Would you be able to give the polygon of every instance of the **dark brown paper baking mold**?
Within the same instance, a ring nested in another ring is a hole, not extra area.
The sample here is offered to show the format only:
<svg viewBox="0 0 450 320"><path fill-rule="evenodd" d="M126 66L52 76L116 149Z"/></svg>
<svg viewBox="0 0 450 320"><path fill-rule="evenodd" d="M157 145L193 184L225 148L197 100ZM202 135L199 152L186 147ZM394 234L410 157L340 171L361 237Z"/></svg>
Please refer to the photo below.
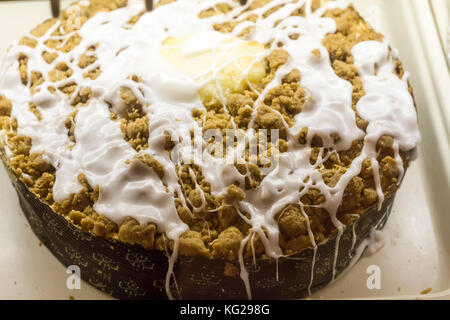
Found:
<svg viewBox="0 0 450 320"><path fill-rule="evenodd" d="M119 299L166 299L165 282L168 266L168 258L164 253L156 250L146 250L141 247L99 237L87 232L82 231L38 199L14 173L5 163L6 169L18 194L20 205L33 231L40 240L64 266L75 265L80 267L82 279L103 292ZM276 262L271 259L259 259L255 266L252 261L246 262L253 299L293 299L307 296L313 258L313 250L309 249L287 258L280 258L278 264L278 282L276 278ZM180 256L175 264L174 271L182 299L246 299L247 295L244 284L240 277L224 277L225 261ZM340 239L336 267L336 276L349 265L360 243L368 237L373 227L382 228L390 213L395 193L386 198L380 211L375 206L361 216L354 225L346 227ZM322 288L332 280L333 266L336 242L336 236L327 242L318 246L316 255L312 291ZM173 282L171 286L174 297L179 297ZM1 159L5 160L0 149ZM356 240L352 237L355 230ZM239 269L239 264L234 264Z"/></svg>

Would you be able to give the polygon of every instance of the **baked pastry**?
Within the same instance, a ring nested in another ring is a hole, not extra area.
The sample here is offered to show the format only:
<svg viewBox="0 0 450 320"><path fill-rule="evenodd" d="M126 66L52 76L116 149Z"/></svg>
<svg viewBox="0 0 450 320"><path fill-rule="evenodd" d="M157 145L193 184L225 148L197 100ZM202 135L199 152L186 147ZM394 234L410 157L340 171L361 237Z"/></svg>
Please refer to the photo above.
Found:
<svg viewBox="0 0 450 320"><path fill-rule="evenodd" d="M208 0L157 1L154 11L144 12L143 1L93 0L76 2L57 19L47 20L10 48L0 73L0 139L4 162L17 189L22 206L36 234L65 265L80 265L82 278L104 291L121 298L299 298L333 280L349 263L359 245L372 229L381 227L388 216L393 198L420 137L412 92L400 61L383 36L371 28L347 1L257 0L241 5L238 1Z"/></svg>

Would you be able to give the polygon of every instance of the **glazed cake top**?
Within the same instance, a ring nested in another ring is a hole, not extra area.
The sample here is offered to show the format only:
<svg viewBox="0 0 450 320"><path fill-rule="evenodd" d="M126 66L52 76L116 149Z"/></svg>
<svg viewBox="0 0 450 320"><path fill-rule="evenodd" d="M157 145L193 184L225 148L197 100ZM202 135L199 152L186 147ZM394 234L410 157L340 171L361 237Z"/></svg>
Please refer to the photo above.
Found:
<svg viewBox="0 0 450 320"><path fill-rule="evenodd" d="M262 252L275 259L304 247L314 247L324 239L316 236L314 214L326 212L332 226L340 235L345 224L339 219L340 207L359 214L376 201L381 205L385 196L402 179L407 152L415 148L420 139L414 102L408 86L408 73L403 72L396 53L381 36L364 23L347 1L275 0L255 0L243 5L231 0L186 0L157 2L153 11L144 13L144 1L112 1L108 4L92 0L72 5L60 19L47 21L11 47L1 68L0 81L0 139L10 163L31 188L44 189L37 181L46 173L52 177L43 200L79 224L87 214L86 207L120 227L130 217L141 226L151 225L173 243L172 264L181 245L185 253L241 260L247 243L254 244L255 236L262 245ZM30 171L16 163L19 158L34 161L37 157L46 169ZM91 195L85 207L64 209L88 189ZM208 241L194 233L200 224L206 225L209 233ZM290 239L297 239L300 233L309 243L286 245ZM124 241L146 244L139 239L124 236ZM237 239L237 249L226 245L231 238ZM360 197L354 206L355 197L345 197L346 193ZM74 212L80 212L81 218L73 218Z"/></svg>

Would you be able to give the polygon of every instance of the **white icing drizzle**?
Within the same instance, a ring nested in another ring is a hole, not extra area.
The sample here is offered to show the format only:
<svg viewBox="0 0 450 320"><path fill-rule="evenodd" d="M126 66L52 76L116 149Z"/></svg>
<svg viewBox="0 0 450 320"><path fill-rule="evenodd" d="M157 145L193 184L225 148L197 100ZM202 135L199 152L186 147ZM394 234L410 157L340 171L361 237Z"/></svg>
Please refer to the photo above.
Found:
<svg viewBox="0 0 450 320"><path fill-rule="evenodd" d="M375 144L382 135L389 135L395 138L394 147L395 157L399 170L399 183L403 177L404 167L398 150L407 151L414 149L420 141L420 135L417 125L417 115L412 97L408 90L408 83L409 73L405 73L402 80L394 73L395 67L390 58L390 50L387 42L367 41L355 45L352 50L355 65L360 71L366 93L357 103L357 111L362 118L369 122L366 132L365 141L365 156L372 161L380 208L384 197L380 182Z"/></svg>
<svg viewBox="0 0 450 320"><path fill-rule="evenodd" d="M351 215L353 216L357 219L352 225L352 244L350 250L351 253L355 247L355 246L357 239L356 230L356 226L358 222L360 216L358 215Z"/></svg>
<svg viewBox="0 0 450 320"><path fill-rule="evenodd" d="M240 279L241 278L244 284L246 291L248 299L251 300L252 298L251 290L248 271L246 270L245 266L243 253L246 245L253 233L249 233L241 242L240 244L239 253L240 275Z"/></svg>
<svg viewBox="0 0 450 320"><path fill-rule="evenodd" d="M240 274L250 299L251 291L243 256L245 245L257 232L265 247L266 254L277 262L283 254L279 244L279 228L274 216L289 204L299 204L307 221L308 232L314 251L309 292L313 281L315 255L317 247L309 222L300 199L312 187L320 190L326 201L319 206L328 211L332 221L338 231L333 266L334 280L340 239L345 226L335 217L345 189L351 179L360 173L363 161L368 158L372 161L380 207L384 198L378 171L376 144L381 135L394 136L394 151L401 178L404 172L400 151L410 151L420 140L413 100L408 91L408 73L400 80L394 73L394 66L388 44L372 41L359 43L352 50L355 66L359 68L366 94L357 105L358 114L369 123L366 134L357 127L352 107L352 85L336 75L329 61L329 54L322 42L325 35L336 31L335 21L321 16L327 9L348 7L348 0L329 1L315 12L311 12L311 0L274 0L260 8L246 12L251 2L241 7L231 0L183 0L159 7L143 15L134 26L127 26L127 21L143 9L143 2L130 0L127 7L107 13L99 13L84 24L78 32L82 42L68 53L60 55L49 65L40 57L43 51L53 52L43 44L61 26L56 22L41 39L29 35L38 42L34 49L16 43L8 53L0 71L0 93L13 101L12 117L18 121L18 133L32 138L32 152L43 153L43 158L56 168L56 179L53 190L54 201L61 201L82 190L76 176L83 172L91 186L100 186L100 196L93 209L119 224L129 215L143 224L152 222L174 242L166 280L167 296L173 298L169 285L178 253L179 236L189 228L178 216L174 201L177 196L187 209L177 174L176 164L191 162L200 165L214 196L224 195L230 183L238 182L243 186L246 176L239 173L231 159L241 158L246 142L239 140L237 146L228 150L225 158L213 157L203 146L202 129L191 116L192 108L204 109L197 92L207 83L217 80L219 72L237 58L231 57L199 74L187 74L174 67L161 54L161 45L168 37L189 38L182 47L182 55L188 57L215 50L225 50L222 41L238 35L248 27L253 28L245 40L266 44L273 39L272 50L281 42L290 56L288 62L279 68L274 78L259 95L255 105L263 101L268 91L280 85L283 77L295 68L301 72L301 83L310 98L302 112L295 116L295 125L287 128L288 152L282 153L272 171L267 174L258 188L246 191L246 199L235 205L242 218L251 225L252 231L241 243L239 252ZM142 104L149 119L149 147L138 153L123 139L119 123L111 120L106 100L117 114L123 114L125 105L119 100L121 87L130 88ZM324 147L337 151L348 150L354 140L364 139L364 148L334 187L326 185L317 167L326 160L321 158L312 166L310 162L310 141L315 134L323 138ZM65 121L74 110L65 95L58 91L51 95L48 86L59 87L76 81L78 89L91 87L93 98L88 106L79 108L75 120L75 145L68 138ZM34 95L22 83L18 72L20 52L28 56L28 73L39 69L45 81ZM101 75L95 80L83 77L84 70L77 67L78 57L92 46L97 46L95 53L99 59L88 69L101 68ZM213 24L228 21L237 16L242 19L251 14L257 15L256 22L246 21L239 23L230 35L221 34L213 30ZM162 179L152 170L132 159L141 154L149 154L164 166L164 175ZM49 82L48 73L59 63L64 63L73 71L72 76L56 83ZM198 19L198 13L219 3L227 3L233 8L230 12L203 19ZM164 132L170 132L173 140L177 142L178 160L164 150ZM308 145L300 145L295 138L303 127L308 128ZM244 134L248 141L252 140L257 109L255 107L248 130ZM34 102L43 116L40 122L29 109L29 102ZM263 13L280 4L285 5L264 19ZM290 15L303 6L307 9L304 17ZM252 58L262 60L271 50L265 50ZM142 77L141 84L128 79L132 74ZM335 144L331 136L339 132L340 140ZM296 32L300 35L296 41L288 37ZM203 205L193 210L204 210L206 201L203 194ZM8 152L6 136L1 134L1 138ZM311 54L316 49L320 51L320 59ZM250 68L241 71L244 80L249 72ZM192 130L196 133L193 142L190 134Z"/></svg>
<svg viewBox="0 0 450 320"><path fill-rule="evenodd" d="M314 278L315 263L317 251L317 246L312 229L310 223L309 218L304 210L303 206L300 206L302 215L305 219L308 233L311 243L313 247L313 255L311 265L311 274L310 281L308 285L308 294L311 296L312 292L311 290Z"/></svg>

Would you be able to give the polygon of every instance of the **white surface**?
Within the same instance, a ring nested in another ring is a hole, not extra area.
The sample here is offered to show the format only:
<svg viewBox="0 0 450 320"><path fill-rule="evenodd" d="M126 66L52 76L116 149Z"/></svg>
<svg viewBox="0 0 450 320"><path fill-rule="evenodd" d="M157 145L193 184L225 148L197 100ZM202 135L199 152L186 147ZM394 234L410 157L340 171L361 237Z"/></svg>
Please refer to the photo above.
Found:
<svg viewBox="0 0 450 320"><path fill-rule="evenodd" d="M450 66L450 0L430 0L433 11L435 17L436 23L440 36L443 48L448 56L449 68Z"/></svg>
<svg viewBox="0 0 450 320"><path fill-rule="evenodd" d="M372 256L362 258L351 271L341 277L333 284L315 294L313 298L386 298L390 297L413 298L419 297L426 298L442 297L450 300L450 196L450 173L449 130L450 124L449 111L444 107L449 105L450 80L429 5L426 0L355 0L356 5L363 14L376 11L367 9L372 3L381 7L381 29L398 49L406 67L412 73L411 80L415 92L423 141L420 147L418 160L412 164L397 197L391 217L386 227L384 247ZM35 237L21 212L15 192L3 168L0 171L0 213L3 222L0 226L0 299L66 299L72 296L76 299L102 299L108 297L83 282L80 290L67 290L66 285L67 275L64 268ZM50 15L48 1L35 1L25 2L0 2L0 20L2 25L0 39L0 59L10 43ZM381 271L381 290L367 290L366 282L369 275L365 271L369 265L378 265ZM426 288L432 288L431 293L425 296L418 294ZM420 12L420 26L415 22Z"/></svg>

